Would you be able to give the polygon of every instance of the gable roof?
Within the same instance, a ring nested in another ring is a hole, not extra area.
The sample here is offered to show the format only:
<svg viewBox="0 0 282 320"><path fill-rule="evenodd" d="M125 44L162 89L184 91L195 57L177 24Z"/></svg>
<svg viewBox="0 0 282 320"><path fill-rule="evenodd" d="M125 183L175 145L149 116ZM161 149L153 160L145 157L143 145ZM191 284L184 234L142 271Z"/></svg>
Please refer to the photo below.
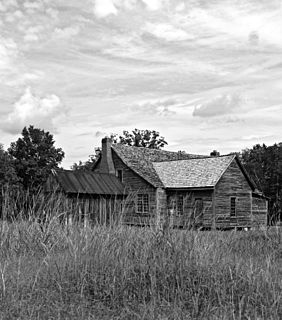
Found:
<svg viewBox="0 0 282 320"><path fill-rule="evenodd" d="M77 194L108 195L121 195L125 194L125 187L116 176L107 174L96 173L85 171L58 170L60 171L54 171L53 175L59 184L62 189L67 193ZM47 188L50 189L50 187Z"/></svg>
<svg viewBox="0 0 282 320"><path fill-rule="evenodd" d="M124 163L126 165L145 180L155 187L164 187L162 180L159 175L156 171L153 165L153 162L173 161L183 159L199 158L204 156L169 151L157 149L153 149L141 147L127 146L123 144L113 144L112 149Z"/></svg>
<svg viewBox="0 0 282 320"><path fill-rule="evenodd" d="M182 160L166 162L154 162L153 166L163 183L166 188L199 188L214 187L236 156L234 155L226 155L228 156L210 157L186 160Z"/></svg>

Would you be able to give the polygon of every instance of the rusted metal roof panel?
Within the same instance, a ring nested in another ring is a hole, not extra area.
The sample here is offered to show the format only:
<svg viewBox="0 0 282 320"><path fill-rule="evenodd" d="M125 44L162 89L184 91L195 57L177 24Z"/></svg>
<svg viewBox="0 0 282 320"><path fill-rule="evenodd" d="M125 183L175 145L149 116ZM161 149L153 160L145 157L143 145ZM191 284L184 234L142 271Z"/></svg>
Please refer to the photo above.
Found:
<svg viewBox="0 0 282 320"><path fill-rule="evenodd" d="M54 175L62 189L67 193L83 194L102 195L121 195L125 194L125 187L117 177L113 175L97 173L80 171L60 170L55 173Z"/></svg>

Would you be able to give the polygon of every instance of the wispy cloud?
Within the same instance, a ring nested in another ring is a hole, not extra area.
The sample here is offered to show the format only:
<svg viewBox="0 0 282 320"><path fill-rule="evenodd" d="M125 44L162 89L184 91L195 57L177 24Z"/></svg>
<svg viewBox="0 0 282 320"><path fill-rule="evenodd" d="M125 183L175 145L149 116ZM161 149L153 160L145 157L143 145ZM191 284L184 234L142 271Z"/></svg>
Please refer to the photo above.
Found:
<svg viewBox="0 0 282 320"><path fill-rule="evenodd" d="M245 102L243 98L240 94L237 93L233 94L226 94L217 96L214 98L205 102L195 106L193 113L194 116L203 117L213 117L223 115L236 113L237 110L237 112L244 106Z"/></svg>
<svg viewBox="0 0 282 320"><path fill-rule="evenodd" d="M194 36L188 33L182 29L176 27L170 24L165 23L155 24L151 23L147 23L144 28L145 31L155 36L155 37L163 39L169 41L179 41L190 40L194 39Z"/></svg>

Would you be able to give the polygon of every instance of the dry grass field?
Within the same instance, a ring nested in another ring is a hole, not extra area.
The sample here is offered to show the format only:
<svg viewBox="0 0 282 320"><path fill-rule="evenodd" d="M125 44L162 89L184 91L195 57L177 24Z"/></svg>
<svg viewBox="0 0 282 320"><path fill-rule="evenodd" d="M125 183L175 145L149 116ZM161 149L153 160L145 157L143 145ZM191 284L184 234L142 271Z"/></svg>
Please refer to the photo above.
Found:
<svg viewBox="0 0 282 320"><path fill-rule="evenodd" d="M263 231L236 232L232 231L191 231L169 230L165 235L149 228L141 228L117 226L113 227L82 227L78 225L62 226L56 217L41 225L31 221L1 222L0 230L0 319L282 319L282 232L278 229Z"/></svg>

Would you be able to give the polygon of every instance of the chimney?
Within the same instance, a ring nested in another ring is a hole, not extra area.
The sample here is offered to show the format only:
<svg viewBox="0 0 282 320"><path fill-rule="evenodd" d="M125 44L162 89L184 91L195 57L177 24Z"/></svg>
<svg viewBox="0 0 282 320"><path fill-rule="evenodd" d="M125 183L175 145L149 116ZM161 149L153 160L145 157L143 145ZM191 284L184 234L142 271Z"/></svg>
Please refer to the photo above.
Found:
<svg viewBox="0 0 282 320"><path fill-rule="evenodd" d="M102 155L100 167L100 173L115 174L115 170L113 161L112 156L112 151L111 149L112 141L110 138L106 137L102 139Z"/></svg>

